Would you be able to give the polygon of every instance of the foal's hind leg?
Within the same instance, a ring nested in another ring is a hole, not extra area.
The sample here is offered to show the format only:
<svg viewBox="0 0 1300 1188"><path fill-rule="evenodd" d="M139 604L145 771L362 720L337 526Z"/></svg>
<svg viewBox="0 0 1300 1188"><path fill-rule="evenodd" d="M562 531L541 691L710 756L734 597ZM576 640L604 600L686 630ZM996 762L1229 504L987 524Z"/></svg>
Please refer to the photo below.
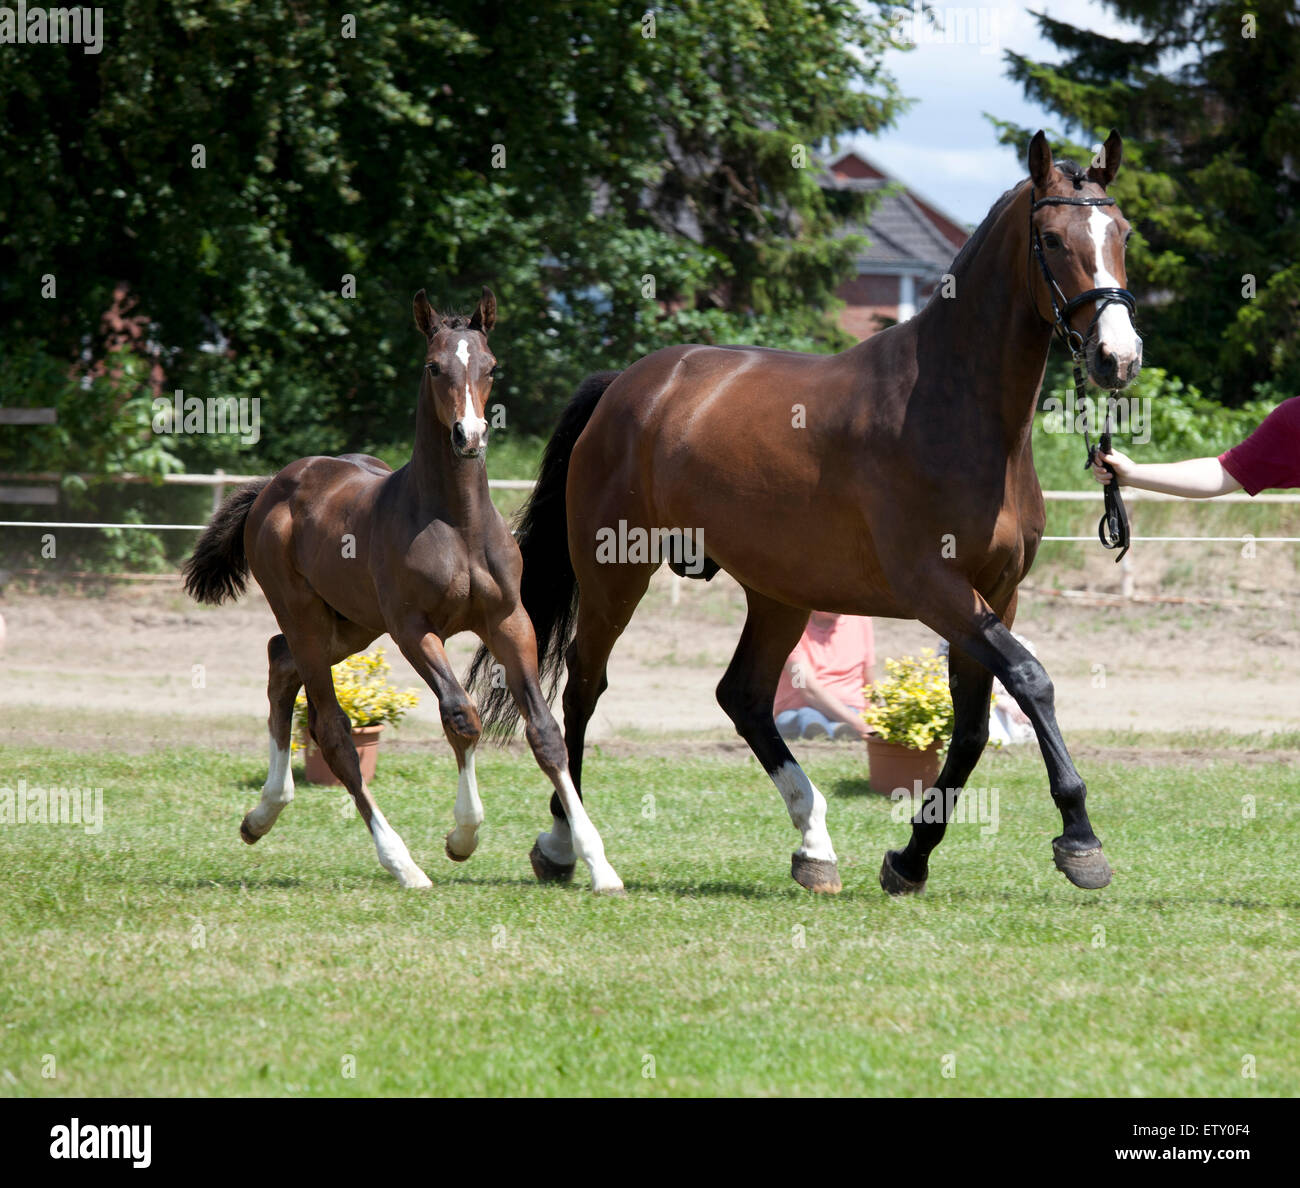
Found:
<svg viewBox="0 0 1300 1188"><path fill-rule="evenodd" d="M792 857L791 876L804 887L815 892L835 893L841 890L836 855L825 823L826 801L799 766L774 725L773 703L782 668L805 628L809 612L782 605L746 588L748 615L737 649L717 689L717 699L779 790L795 828L801 832L802 844Z"/></svg>
<svg viewBox="0 0 1300 1188"><path fill-rule="evenodd" d="M263 787L259 804L246 815L240 827L241 838L249 844L254 844L271 829L281 812L294 799L294 785L290 763L290 746L294 701L302 682L284 635L273 636L268 644L269 675L268 680L270 761L268 776Z"/></svg>
<svg viewBox="0 0 1300 1188"><path fill-rule="evenodd" d="M356 750L351 737L351 723L335 697L330 665L360 649L375 637L373 632L354 624L341 624L334 612L313 594L296 595L290 605L272 603L307 692L311 730L331 770L343 781L372 837L380 863L406 888L430 888L431 881L412 859L403 841L387 822L362 779Z"/></svg>

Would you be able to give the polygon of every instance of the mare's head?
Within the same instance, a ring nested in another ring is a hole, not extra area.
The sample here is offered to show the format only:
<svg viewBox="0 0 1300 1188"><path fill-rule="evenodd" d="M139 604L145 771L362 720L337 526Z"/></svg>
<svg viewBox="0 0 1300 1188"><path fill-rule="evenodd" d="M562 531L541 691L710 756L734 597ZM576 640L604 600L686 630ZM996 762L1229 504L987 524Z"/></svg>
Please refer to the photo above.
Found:
<svg viewBox="0 0 1300 1188"><path fill-rule="evenodd" d="M438 421L448 430L453 453L462 458L480 458L486 450L488 426L484 413L497 361L488 346L487 335L496 321L496 300L485 285L477 308L472 315L439 315L431 306L423 289L415 295L413 309L416 326L426 336L426 354L420 400L430 400Z"/></svg>
<svg viewBox="0 0 1300 1188"><path fill-rule="evenodd" d="M1084 171L1068 161L1055 163L1044 133L1040 130L1030 144L1028 162L1036 209L1031 210L1031 257L1033 252L1032 235L1036 230L1043 261L1060 291L1055 294L1067 328L1083 342L1089 375L1100 388L1123 388L1138 376L1142 360L1142 341L1136 332L1128 303L1100 295L1065 311L1079 296L1094 290L1127 290L1125 248L1132 229L1113 200L1101 203L1122 162L1122 138L1112 130L1097 159ZM1049 280L1031 259L1030 278L1032 297L1039 312L1049 323L1056 320Z"/></svg>

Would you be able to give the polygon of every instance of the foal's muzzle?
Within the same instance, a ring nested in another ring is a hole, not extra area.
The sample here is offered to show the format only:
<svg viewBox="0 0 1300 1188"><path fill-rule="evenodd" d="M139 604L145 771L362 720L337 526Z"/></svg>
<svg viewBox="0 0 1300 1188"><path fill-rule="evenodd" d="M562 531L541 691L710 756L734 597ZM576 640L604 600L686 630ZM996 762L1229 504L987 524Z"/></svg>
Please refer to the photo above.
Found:
<svg viewBox="0 0 1300 1188"><path fill-rule="evenodd" d="M451 442L454 453L462 458L475 458L482 455L486 448L486 426L480 421L469 429L466 428L466 421L458 420L453 425L451 431Z"/></svg>

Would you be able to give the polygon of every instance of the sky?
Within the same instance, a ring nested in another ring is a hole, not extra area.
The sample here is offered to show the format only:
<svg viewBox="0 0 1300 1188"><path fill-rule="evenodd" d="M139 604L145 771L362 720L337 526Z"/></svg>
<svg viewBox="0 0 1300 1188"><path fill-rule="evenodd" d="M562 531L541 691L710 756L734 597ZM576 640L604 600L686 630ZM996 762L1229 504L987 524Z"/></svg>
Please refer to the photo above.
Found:
<svg viewBox="0 0 1300 1188"><path fill-rule="evenodd" d="M915 50L888 50L884 63L898 81L903 94L917 101L896 127L878 136L840 137L839 150L859 149L880 167L959 221L978 225L997 197L1027 174L1026 167L1011 149L996 144L994 129L984 112L1035 129L1063 132L1061 119L1025 99L1020 86L1008 78L1002 52L1008 48L1037 60L1058 61L1064 56L1041 36L1027 6L1013 3L974 4L961 0L932 0L932 4L954 31L954 44L945 43L943 35L922 25ZM1135 39L1139 30L1118 20L1096 0L1038 0L1032 7L1062 21L1110 36Z"/></svg>

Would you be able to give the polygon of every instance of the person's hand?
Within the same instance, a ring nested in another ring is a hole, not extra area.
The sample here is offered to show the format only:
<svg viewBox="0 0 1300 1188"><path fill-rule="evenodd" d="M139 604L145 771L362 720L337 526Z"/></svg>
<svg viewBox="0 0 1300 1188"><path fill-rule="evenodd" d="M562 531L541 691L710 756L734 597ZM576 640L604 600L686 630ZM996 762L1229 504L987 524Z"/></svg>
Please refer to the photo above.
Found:
<svg viewBox="0 0 1300 1188"><path fill-rule="evenodd" d="M1098 453L1092 465L1091 470L1093 476L1102 486L1112 482L1112 475L1103 464L1103 460L1112 467L1118 480L1122 484L1130 476L1133 465L1132 460L1117 449L1105 454Z"/></svg>

